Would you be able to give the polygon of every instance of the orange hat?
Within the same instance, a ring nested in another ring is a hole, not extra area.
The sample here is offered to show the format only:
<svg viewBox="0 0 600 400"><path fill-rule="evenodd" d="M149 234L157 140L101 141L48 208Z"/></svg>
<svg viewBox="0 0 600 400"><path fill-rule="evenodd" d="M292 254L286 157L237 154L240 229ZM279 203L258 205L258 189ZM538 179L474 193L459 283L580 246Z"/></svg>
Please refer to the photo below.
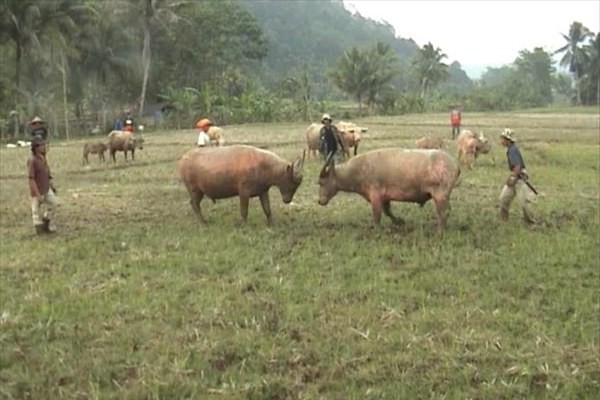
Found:
<svg viewBox="0 0 600 400"><path fill-rule="evenodd" d="M212 123L209 119L205 118L200 120L196 123L196 127L202 129L209 127Z"/></svg>

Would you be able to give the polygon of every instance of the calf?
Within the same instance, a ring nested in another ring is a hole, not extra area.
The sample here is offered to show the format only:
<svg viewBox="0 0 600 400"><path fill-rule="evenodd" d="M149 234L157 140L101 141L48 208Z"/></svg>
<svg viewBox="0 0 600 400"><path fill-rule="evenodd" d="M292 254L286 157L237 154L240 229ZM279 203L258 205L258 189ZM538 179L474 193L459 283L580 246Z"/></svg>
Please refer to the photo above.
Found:
<svg viewBox="0 0 600 400"><path fill-rule="evenodd" d="M104 153L108 150L108 145L102 142L96 142L94 143L85 143L83 147L83 161L84 165L89 163L88 156L91 152L91 154L98 154L100 162L105 162L105 158Z"/></svg>

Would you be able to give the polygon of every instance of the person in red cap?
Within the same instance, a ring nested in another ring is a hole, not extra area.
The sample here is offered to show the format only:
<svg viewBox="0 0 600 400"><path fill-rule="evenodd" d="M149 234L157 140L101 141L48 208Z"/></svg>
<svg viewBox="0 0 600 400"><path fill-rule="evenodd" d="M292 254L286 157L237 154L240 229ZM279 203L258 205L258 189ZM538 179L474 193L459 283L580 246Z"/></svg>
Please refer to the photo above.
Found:
<svg viewBox="0 0 600 400"><path fill-rule="evenodd" d="M199 130L197 145L199 147L204 147L210 145L210 138L207 133L212 123L209 119L205 118L203 118L197 122L196 126Z"/></svg>
<svg viewBox="0 0 600 400"><path fill-rule="evenodd" d="M454 105L450 107L450 121L452 128L452 139L454 140L460 133L461 123L462 117L461 110L460 106L459 106Z"/></svg>
<svg viewBox="0 0 600 400"><path fill-rule="evenodd" d="M29 126L30 134L32 138L39 136L43 138L46 142L48 139L47 123L38 116L36 116L30 121Z"/></svg>
<svg viewBox="0 0 600 400"><path fill-rule="evenodd" d="M35 231L37 234L50 233L54 233L56 230L51 221L52 212L57 203L56 195L56 190L53 184L52 177L46 158L46 142L42 136L33 136L31 143L31 155L27 162L27 166L30 194L32 217ZM44 212L41 211L45 208Z"/></svg>

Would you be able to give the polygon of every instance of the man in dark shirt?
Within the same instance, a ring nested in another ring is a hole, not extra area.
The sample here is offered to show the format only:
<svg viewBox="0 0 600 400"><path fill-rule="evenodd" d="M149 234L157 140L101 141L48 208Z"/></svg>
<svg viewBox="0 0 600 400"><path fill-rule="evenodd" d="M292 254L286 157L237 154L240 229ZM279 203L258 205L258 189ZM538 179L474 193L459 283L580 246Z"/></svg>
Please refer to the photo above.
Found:
<svg viewBox="0 0 600 400"><path fill-rule="evenodd" d="M34 136L31 142L31 147L32 153L27 162L28 177L29 183L31 206L33 222L36 233L54 233L56 230L51 222L52 212L57 203L55 194L56 190L53 184L49 166L46 159L46 141L40 136ZM45 211L41 212L44 207Z"/></svg>
<svg viewBox="0 0 600 400"><path fill-rule="evenodd" d="M43 138L46 142L48 139L47 123L38 116L36 116L30 121L29 126L30 134L32 138L39 136Z"/></svg>
<svg viewBox="0 0 600 400"><path fill-rule="evenodd" d="M528 177L523 158L517 145L513 131L509 129L505 129L501 134L502 145L507 148L507 154L508 166L510 173L500 195L500 216L503 221L507 221L509 217L509 209L512 202L516 196L521 197L522 205L523 219L526 224L531 224L535 223L531 210L531 204L534 202L536 194L527 183Z"/></svg>
<svg viewBox="0 0 600 400"><path fill-rule="evenodd" d="M324 158L325 160L330 153L334 153L334 159L339 160L344 151L344 142L338 130L332 123L332 117L328 114L323 114L321 121L323 125L320 131L319 137L320 139L320 147L323 159Z"/></svg>

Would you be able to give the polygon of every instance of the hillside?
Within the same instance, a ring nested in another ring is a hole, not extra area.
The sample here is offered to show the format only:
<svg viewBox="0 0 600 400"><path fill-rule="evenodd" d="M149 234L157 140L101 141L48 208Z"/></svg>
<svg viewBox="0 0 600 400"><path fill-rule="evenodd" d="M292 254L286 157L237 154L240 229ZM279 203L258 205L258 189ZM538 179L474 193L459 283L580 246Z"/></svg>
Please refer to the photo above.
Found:
<svg viewBox="0 0 600 400"><path fill-rule="evenodd" d="M326 80L326 74L335 59L351 46L364 47L370 46L377 42L388 44L394 49L403 66L408 64L419 45L412 40L396 37L394 29L391 25L365 18L359 14L353 14L345 8L340 0L320 1L301 0L291 1L242 0L242 2L258 21L268 39L269 52L257 74L268 84L289 74L293 70L307 65L314 81L318 83ZM467 87L472 83L457 63L452 69L448 86L455 89ZM406 88L407 82L401 75L394 84L399 88Z"/></svg>

